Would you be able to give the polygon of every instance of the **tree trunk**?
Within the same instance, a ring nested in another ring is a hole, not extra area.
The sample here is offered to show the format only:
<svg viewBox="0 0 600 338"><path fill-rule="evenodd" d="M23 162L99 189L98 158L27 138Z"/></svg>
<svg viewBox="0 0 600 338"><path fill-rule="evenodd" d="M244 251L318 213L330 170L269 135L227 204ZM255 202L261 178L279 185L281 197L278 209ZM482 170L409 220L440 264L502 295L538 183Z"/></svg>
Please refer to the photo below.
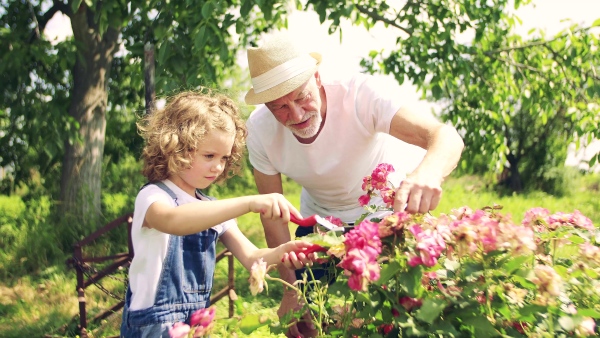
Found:
<svg viewBox="0 0 600 338"><path fill-rule="evenodd" d="M79 124L79 132L80 140L70 140L65 143L65 156L62 168L60 197L63 215L73 216L76 220L87 221L97 220L101 212L101 178L102 162L105 138L109 72L118 41L119 31L110 27L102 36L94 19L94 13L83 3L79 10L70 18L75 40L78 47L78 57L73 72L73 85L69 113Z"/></svg>
<svg viewBox="0 0 600 338"><path fill-rule="evenodd" d="M523 189L523 185L518 167L519 160L514 155L510 154L507 157L510 167L510 174L508 180L508 185L509 189L513 192L521 192Z"/></svg>
<svg viewBox="0 0 600 338"><path fill-rule="evenodd" d="M147 42L144 47L144 57L145 91L145 100L146 114L150 114L156 109L155 98L156 97L155 90L155 67L154 48L154 44Z"/></svg>

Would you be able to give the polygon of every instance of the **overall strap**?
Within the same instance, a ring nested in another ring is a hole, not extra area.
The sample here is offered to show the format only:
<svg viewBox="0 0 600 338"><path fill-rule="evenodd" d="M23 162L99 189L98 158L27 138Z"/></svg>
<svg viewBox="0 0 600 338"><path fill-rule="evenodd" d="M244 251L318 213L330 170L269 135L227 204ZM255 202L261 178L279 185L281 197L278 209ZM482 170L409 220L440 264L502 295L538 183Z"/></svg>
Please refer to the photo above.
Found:
<svg viewBox="0 0 600 338"><path fill-rule="evenodd" d="M147 185L152 184L156 185L157 186L166 192L172 197L178 207L179 205L177 201L177 195L169 188L163 182L159 181L160 182L148 183L147 184L143 186L145 187Z"/></svg>
<svg viewBox="0 0 600 338"><path fill-rule="evenodd" d="M209 200L215 200L215 198L207 195L202 191L200 189L196 188L195 192L197 196L201 196L207 198Z"/></svg>

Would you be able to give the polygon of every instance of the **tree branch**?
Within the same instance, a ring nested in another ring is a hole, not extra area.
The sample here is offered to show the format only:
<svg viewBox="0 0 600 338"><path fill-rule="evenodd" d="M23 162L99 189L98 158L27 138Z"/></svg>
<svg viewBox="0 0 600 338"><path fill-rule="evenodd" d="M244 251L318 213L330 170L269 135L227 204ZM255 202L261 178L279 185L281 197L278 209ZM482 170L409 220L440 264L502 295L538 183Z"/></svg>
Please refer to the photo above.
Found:
<svg viewBox="0 0 600 338"><path fill-rule="evenodd" d="M512 65L519 68L530 70L530 71L545 75L545 73L541 70L531 66L517 62L513 60L500 57L493 55L488 55L498 60ZM544 78L548 79L547 77Z"/></svg>
<svg viewBox="0 0 600 338"><path fill-rule="evenodd" d="M483 54L490 56L493 54L497 54L503 52L515 50L524 49L532 47L546 45L557 40L561 39L573 34L583 31L589 30L592 27L581 28L573 31L570 34L566 33L562 35L554 37L553 39L547 40L543 40L532 42L528 44L512 47L507 47L483 52Z"/></svg>
<svg viewBox="0 0 600 338"><path fill-rule="evenodd" d="M401 30L410 35L413 33L411 29L406 28L399 25L394 21L386 18L385 17L378 14L373 11L370 11L367 7L359 5L355 5L358 10L358 11L378 21L380 21L397 28Z"/></svg>

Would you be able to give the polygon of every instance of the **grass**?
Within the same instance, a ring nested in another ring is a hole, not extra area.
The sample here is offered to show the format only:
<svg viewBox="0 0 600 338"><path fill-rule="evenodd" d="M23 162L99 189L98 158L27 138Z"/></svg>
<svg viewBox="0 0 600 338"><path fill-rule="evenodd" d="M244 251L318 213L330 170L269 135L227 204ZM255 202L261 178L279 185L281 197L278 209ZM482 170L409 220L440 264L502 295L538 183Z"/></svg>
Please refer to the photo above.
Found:
<svg viewBox="0 0 600 338"><path fill-rule="evenodd" d="M73 337L77 335L78 313L75 272L64 264L64 260L58 260L40 271L27 275L7 276L0 281L0 336L8 338L17 337ZM512 215L515 222L520 222L525 211L532 207L542 206L553 212L561 211L568 212L578 209L596 224L600 224L600 199L598 199L600 177L596 175L586 178L575 186L570 197L554 197L543 193L535 192L518 195L501 196L487 188L479 178L466 176L449 179L444 185L444 195L440 204L432 214L448 213L452 209L467 205L474 209L489 205L498 204L503 206L502 213ZM249 274L235 259L235 284L238 297L237 310L242 313L256 313L276 320L276 312L282 292L281 285L271 283L267 292L254 297L250 294L247 279ZM213 337L230 336L233 329L239 337L262 337L271 335L266 326L247 336L235 330L236 320L228 321L228 300L225 298L216 304L218 320ZM266 247L264 234L257 214L247 214L238 219L239 228L259 247ZM94 286L90 286L86 291L88 318L115 304L116 300L107 295ZM120 312L99 323L90 324L91 337L107 337L119 334ZM217 265L215 275L215 292L227 284L227 263L225 259ZM287 180L284 189L287 198L298 207L300 188ZM101 284L116 293L123 292L123 284L117 280L105 278ZM53 245L38 240L37 245ZM296 230L291 226L290 232Z"/></svg>

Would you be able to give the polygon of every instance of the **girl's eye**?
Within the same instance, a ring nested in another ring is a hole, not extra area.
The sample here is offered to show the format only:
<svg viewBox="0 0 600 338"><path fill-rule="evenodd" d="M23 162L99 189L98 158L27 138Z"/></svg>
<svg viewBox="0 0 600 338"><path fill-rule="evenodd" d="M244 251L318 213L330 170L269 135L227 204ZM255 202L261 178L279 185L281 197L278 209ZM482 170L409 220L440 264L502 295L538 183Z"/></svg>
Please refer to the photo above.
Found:
<svg viewBox="0 0 600 338"><path fill-rule="evenodd" d="M210 154L206 155L205 156L204 154L205 158L210 159L214 158L214 155Z"/></svg>

